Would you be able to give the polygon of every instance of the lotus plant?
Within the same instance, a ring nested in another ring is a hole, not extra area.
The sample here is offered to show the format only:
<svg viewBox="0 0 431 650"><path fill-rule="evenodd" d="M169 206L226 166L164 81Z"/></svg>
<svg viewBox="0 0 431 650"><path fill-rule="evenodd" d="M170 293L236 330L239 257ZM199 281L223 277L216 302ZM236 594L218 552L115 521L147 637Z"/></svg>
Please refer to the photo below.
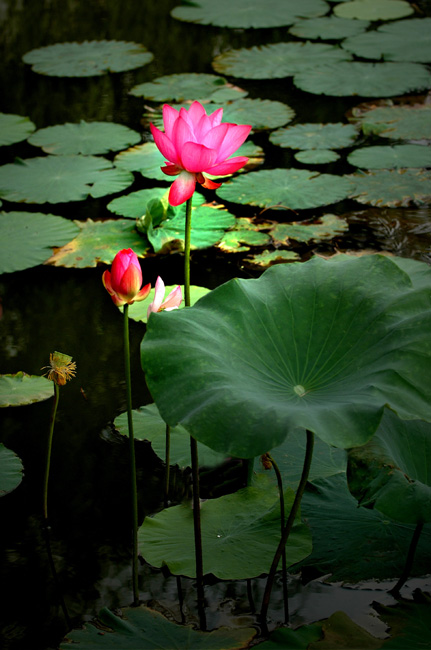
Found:
<svg viewBox="0 0 431 650"><path fill-rule="evenodd" d="M160 312L164 310L169 311L178 308L182 300L182 293L181 288L179 285L169 293L166 299L164 299L165 293L165 285L160 275L157 279L155 286L155 291L154 300L150 304L147 311L147 318L149 318L150 314Z"/></svg>

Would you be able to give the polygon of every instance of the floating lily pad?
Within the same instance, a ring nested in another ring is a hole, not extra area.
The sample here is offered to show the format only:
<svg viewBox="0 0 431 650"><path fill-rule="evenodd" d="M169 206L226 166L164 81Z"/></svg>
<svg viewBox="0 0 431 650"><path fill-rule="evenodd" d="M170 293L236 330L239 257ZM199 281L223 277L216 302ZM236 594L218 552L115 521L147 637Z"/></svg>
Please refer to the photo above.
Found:
<svg viewBox="0 0 431 650"><path fill-rule="evenodd" d="M33 267L43 263L52 255L52 249L65 244L75 237L79 232L79 227L71 221L55 215L38 213L18 212L0 213L0 273L9 273Z"/></svg>
<svg viewBox="0 0 431 650"><path fill-rule="evenodd" d="M351 19L376 20L391 20L404 17L412 14L414 10L410 3L403 0L353 0L349 2L341 2L334 7L334 14L339 17Z"/></svg>
<svg viewBox="0 0 431 650"><path fill-rule="evenodd" d="M302 0L300 4L295 0L285 0L281 3L277 0L268 0L263 4L258 0L236 0L234 4L229 0L218 0L217 4L210 0L194 0L193 4L175 7L170 14L175 18L183 21L222 27L247 28L257 28L278 27L295 23L298 19L324 15L329 9L329 5L322 0Z"/></svg>
<svg viewBox="0 0 431 650"><path fill-rule="evenodd" d="M137 132L123 125L109 122L88 122L82 121L78 123L68 123L45 128L35 132L28 140L32 145L40 147L47 153L59 155L82 154L86 155L93 154L103 154L112 151L117 151L140 141L141 137Z"/></svg>
<svg viewBox="0 0 431 650"><path fill-rule="evenodd" d="M156 187L137 191L117 198L116 198L107 205L107 209L115 214L117 214L127 218L136 219L145 215L148 202L154 199L160 199L165 195L167 191L166 187ZM127 162L131 164L131 160L134 159L133 154ZM167 180L168 177L164 175Z"/></svg>
<svg viewBox="0 0 431 650"><path fill-rule="evenodd" d="M31 65L33 70L38 73L58 77L86 77L100 75L110 72L122 72L144 66L152 60L153 56L143 45L131 42L111 40L112 41L103 40L99 41L86 41L82 43L73 42L59 43L31 50L23 56L23 61Z"/></svg>
<svg viewBox="0 0 431 650"><path fill-rule="evenodd" d="M23 467L21 459L11 450L5 447L4 444L0 443L0 497L12 491L21 483L23 476ZM0 386L1 384L1 375L0 377Z"/></svg>
<svg viewBox="0 0 431 650"><path fill-rule="evenodd" d="M326 214L319 218L318 223L308 224L300 223L280 223L270 232L276 244L287 244L289 239L303 242L329 240L338 235L344 234L348 229L348 225L346 220L333 214Z"/></svg>
<svg viewBox="0 0 431 650"><path fill-rule="evenodd" d="M431 151L429 147L412 144L403 144L392 146L372 146L357 149L350 153L347 159L350 164L365 169L417 168L431 167Z"/></svg>
<svg viewBox="0 0 431 650"><path fill-rule="evenodd" d="M29 375L23 372L19 372L15 374L6 374L0 375L0 407L21 406L45 400L53 396L53 382L42 376Z"/></svg>
<svg viewBox="0 0 431 650"><path fill-rule="evenodd" d="M281 205L293 210L312 208L337 202L346 198L351 189L349 179L329 174L321 174L307 170L289 169L274 169L254 172L238 177L233 181L224 183L217 191L217 195L223 200L261 206L261 207Z"/></svg>
<svg viewBox="0 0 431 650"><path fill-rule="evenodd" d="M429 616L431 601L430 597L428 593L416 590L413 592L414 598L414 602L404 600L391 607L384 606L378 603L373 603L374 608L378 611L379 617L385 621L391 632L391 638L384 642L383 648L390 650L404 650L408 648L419 650L427 641L431 636L431 620Z"/></svg>
<svg viewBox="0 0 431 650"><path fill-rule="evenodd" d="M349 192L349 197L366 204L378 206L395 207L406 207L412 205L427 205L431 203L431 171L403 169L401 170L382 170L371 172L359 172L348 177L352 182L353 189Z"/></svg>
<svg viewBox="0 0 431 650"><path fill-rule="evenodd" d="M129 318L139 322L147 323L147 312L149 304L154 300L154 291L152 290L147 298L143 301L135 302L129 306ZM210 290L205 287L195 286L197 285L190 285L190 304L192 305L204 295L206 295ZM174 285L170 286L166 286L166 295L178 285ZM183 300L179 308L182 309L185 305Z"/></svg>
<svg viewBox="0 0 431 650"><path fill-rule="evenodd" d="M78 268L95 267L100 263L111 264L118 250L132 248L138 257L145 257L150 248L150 244L144 235L138 233L134 223L127 219L94 222L90 219L84 222L76 222L80 228L78 235L71 241L54 253L46 262L55 266L62 266L70 268Z"/></svg>
<svg viewBox="0 0 431 650"><path fill-rule="evenodd" d="M237 218L234 228L226 232L222 240L218 243L218 247L227 252L241 252L249 250L250 246L259 246L267 244L270 240L270 236L260 231L263 229L268 229L268 224L257 224L250 219L244 218Z"/></svg>
<svg viewBox="0 0 431 650"><path fill-rule="evenodd" d="M313 149L315 150L301 151L297 152L294 156L296 160L304 164L325 164L336 161L340 157L339 154L334 151L329 150L325 149Z"/></svg>
<svg viewBox="0 0 431 650"><path fill-rule="evenodd" d="M293 251L289 251L281 249L277 249L272 251L266 250L261 253L257 254L247 258L247 263L260 266L260 267L267 268L271 265L286 262L300 261L299 255Z"/></svg>
<svg viewBox="0 0 431 650"><path fill-rule="evenodd" d="M351 55L338 46L324 43L294 42L279 43L235 50L229 50L215 58L212 65L216 71L236 77L255 79L262 79L281 78L295 75L300 72L326 64L333 64L351 59Z"/></svg>
<svg viewBox="0 0 431 650"><path fill-rule="evenodd" d="M239 650L247 647L255 634L255 630L251 628L233 629L220 628L211 632L203 632L195 630L187 626L178 625L164 618L159 612L148 609L142 606L122 609L122 617L114 615L108 608L103 608L99 614L99 619L104 627L102 634L99 626L88 624L81 629L72 630L60 645L61 650L68 650L76 645L79 650L134 650L138 648L142 650L160 650L164 648L171 650Z"/></svg>
<svg viewBox="0 0 431 650"><path fill-rule="evenodd" d="M162 180L166 181L173 180L161 171L161 166L165 165L165 160L154 142L147 142L133 147L132 148L122 152L117 155L114 160L116 167L130 171L135 171L140 172L143 176L157 180Z"/></svg>
<svg viewBox="0 0 431 650"><path fill-rule="evenodd" d="M247 95L247 91L243 90L228 83L223 77L209 74L197 73L182 73L169 75L157 78L153 82L149 82L137 85L130 90L131 95L139 97L143 97L147 100L158 102L183 102L190 100L221 102L239 99L241 97Z"/></svg>
<svg viewBox="0 0 431 650"><path fill-rule="evenodd" d="M300 21L291 27L288 31L292 34L301 38L310 39L333 40L342 39L359 34L365 31L369 25L369 21L363 20L350 20L332 15L323 17L309 19Z"/></svg>
<svg viewBox="0 0 431 650"><path fill-rule="evenodd" d="M154 451L164 462L166 450L166 424L161 417L155 404L151 404L132 411L134 437L138 440L149 440ZM172 427L170 433L170 464L184 468L191 465L190 448L190 436L182 426ZM213 467L225 461L225 456L212 450L201 443L197 443L200 467ZM128 424L127 413L123 413L114 420L114 425L122 435L128 436Z"/></svg>
<svg viewBox="0 0 431 650"><path fill-rule="evenodd" d="M336 149L351 146L357 136L357 130L352 124L332 123L323 124L321 123L309 123L307 124L299 124L274 131L270 136L270 140L273 144L294 149L308 150L315 149Z"/></svg>
<svg viewBox="0 0 431 650"><path fill-rule="evenodd" d="M28 117L24 117L19 115L0 113L0 146L13 144L26 139L36 128L33 122Z"/></svg>
<svg viewBox="0 0 431 650"><path fill-rule="evenodd" d="M365 97L382 97L406 94L411 91L431 88L431 75L425 66L417 63L399 63L395 62L377 63L371 63L342 61L336 64L323 65L295 74L294 83L298 88L307 92L332 96L342 96L357 95Z"/></svg>
<svg viewBox="0 0 431 650"><path fill-rule="evenodd" d="M124 170L115 168L111 162L101 157L89 156L49 156L20 160L11 164L7 164L0 167L0 196L9 201L32 203L54 203L83 200L90 196L95 198L119 192L131 185L134 179L133 174Z"/></svg>
<svg viewBox="0 0 431 650"><path fill-rule="evenodd" d="M280 539L280 507L277 487L264 480L256 481L256 486L244 488L232 494L205 501L201 506L201 519L204 574L210 573L221 579L236 580L255 577L268 572ZM144 557L152 566L159 567L166 565L173 574L195 577L196 569L193 540L194 536L193 511L188 503L166 509L152 517L147 517L138 532L139 543ZM286 547L287 563L291 565L307 556L311 551L311 539L308 528L297 517ZM295 493L291 490L286 490L285 497L286 514L290 511Z"/></svg>
<svg viewBox="0 0 431 650"><path fill-rule="evenodd" d="M359 123L365 135L375 134L383 137L397 139L408 139L419 140L424 139L431 140L431 106L424 104L409 106L401 106L395 105L388 100L387 105L377 106L369 104L357 107L352 110L352 121Z"/></svg>

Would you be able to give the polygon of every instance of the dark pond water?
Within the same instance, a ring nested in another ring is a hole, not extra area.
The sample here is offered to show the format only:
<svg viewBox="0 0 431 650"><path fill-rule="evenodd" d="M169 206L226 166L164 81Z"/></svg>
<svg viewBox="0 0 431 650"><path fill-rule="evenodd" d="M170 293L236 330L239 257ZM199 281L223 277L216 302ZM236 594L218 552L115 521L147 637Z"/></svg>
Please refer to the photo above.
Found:
<svg viewBox="0 0 431 650"><path fill-rule="evenodd" d="M55 349L72 355L78 366L77 378L62 389L54 440L50 488L50 507L54 555L71 617L76 624L95 615L101 606L118 607L131 603L128 539L128 447L111 426L113 419L126 408L123 362L122 319L100 283L103 268L79 270L41 266L28 270L0 276L1 305L0 340L1 373L25 372L38 375ZM143 100L127 94L134 85L168 74L184 72L214 73L210 64L215 55L227 49L285 40L287 28L258 30L221 29L178 22L169 16L177 0L140 1L0 0L0 111L28 116L39 128L83 119L120 122L149 137L141 123ZM1 441L22 458L26 477L17 490L0 500L1 542L1 569L0 644L4 649L55 648L67 630L51 580L40 527L41 484L51 401L0 411ZM33 48L63 41L95 40L114 39L142 43L155 55L152 63L138 70L83 79L51 78L36 74L21 62L22 55ZM341 249L390 250L400 255L428 260L430 237L430 210L371 210L364 220L365 209L347 200L331 211L350 215L350 230L345 236L313 248L323 253ZM282 101L294 108L300 122L345 122L345 112L358 103L358 98L326 98L297 91L290 80L240 82L250 96ZM337 596L337 588L321 584L304 587L292 577L292 622L298 624L327 616L342 601L355 620L364 623L372 597L356 589L357 600ZM253 624L244 582L229 585L208 586L209 626ZM234 276L249 277L258 274L247 265L243 256L227 255L212 250L193 253L192 282L212 288ZM164 468L147 443L137 444L140 517L160 508ZM145 567L140 577L141 599L178 617L175 581ZM79 220L108 218L106 207L112 196L97 200L44 206L3 203L2 209L51 212ZM145 259L142 264L145 281L153 284L160 274L168 285L182 281L182 256L177 254L164 258ZM151 401L139 362L139 345L146 327L131 321L133 405L137 407ZM288 166L294 162L287 151L269 144L267 132L252 138L266 150L266 167ZM40 154L26 142L0 150L1 164ZM188 621L196 621L193 587L185 582ZM275 594L271 617L277 624L282 620L279 592ZM187 481L177 473L176 499L188 490ZM339 173L354 171L343 160L327 170ZM155 185L139 176L128 192ZM299 245L298 252L306 260L312 248ZM252 215L256 210L235 207L236 214ZM257 580L255 587L257 601L263 588ZM383 636L384 630L377 625L373 631ZM307 210L300 218L313 215Z"/></svg>

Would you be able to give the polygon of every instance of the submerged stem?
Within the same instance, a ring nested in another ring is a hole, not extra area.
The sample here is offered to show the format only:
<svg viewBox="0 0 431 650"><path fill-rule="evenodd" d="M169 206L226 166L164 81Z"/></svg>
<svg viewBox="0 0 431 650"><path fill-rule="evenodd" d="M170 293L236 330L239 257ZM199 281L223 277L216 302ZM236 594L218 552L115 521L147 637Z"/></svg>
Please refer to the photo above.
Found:
<svg viewBox="0 0 431 650"><path fill-rule="evenodd" d="M417 524L410 543L405 565L402 573L398 581L395 586L388 592L397 597L400 596L400 590L408 578L410 574L415 554L419 540L424 524L424 522L419 522Z"/></svg>

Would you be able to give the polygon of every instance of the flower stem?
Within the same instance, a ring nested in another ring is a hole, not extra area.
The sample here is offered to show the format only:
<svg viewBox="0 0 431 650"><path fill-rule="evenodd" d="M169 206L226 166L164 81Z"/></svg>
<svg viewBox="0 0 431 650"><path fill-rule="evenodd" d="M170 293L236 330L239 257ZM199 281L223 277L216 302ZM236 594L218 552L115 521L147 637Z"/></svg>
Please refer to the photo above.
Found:
<svg viewBox="0 0 431 650"><path fill-rule="evenodd" d="M283 487L282 478L278 465L272 456L268 454L269 459L271 462L276 475L279 493L280 507L280 514L281 534L283 534L285 522L285 508ZM289 619L288 597L287 580L286 548L284 546L282 553L282 573L283 595L285 623L288 623Z"/></svg>
<svg viewBox="0 0 431 650"><path fill-rule="evenodd" d="M43 494L43 516L46 522L48 518L48 488L50 468L53 436L55 422L59 398L59 385L54 381L54 401L51 414L47 448L44 479Z"/></svg>
<svg viewBox="0 0 431 650"><path fill-rule="evenodd" d="M191 229L192 205L192 197L187 200L186 207L185 237L184 260L184 299L186 307L190 306L190 251Z"/></svg>
<svg viewBox="0 0 431 650"><path fill-rule="evenodd" d="M286 523L269 572L262 603L261 616L261 623L264 633L267 633L267 615L271 593L279 561L282 555L283 550L286 545L296 517L307 482L312 459L314 444L314 433L308 430L306 431L307 438L306 449L302 474L296 493L295 498Z"/></svg>
<svg viewBox="0 0 431 650"><path fill-rule="evenodd" d="M133 425L132 410L131 378L130 359L129 327L128 320L128 306L127 302L124 306L124 356L126 387L128 423L130 458L131 493L132 515L132 533L133 537L132 560L133 605L137 606L139 602L138 571L138 517L137 494L136 465Z"/></svg>
<svg viewBox="0 0 431 650"><path fill-rule="evenodd" d="M169 496L170 472L170 426L166 423L165 438L165 481L164 500L164 504L166 508L168 506Z"/></svg>

